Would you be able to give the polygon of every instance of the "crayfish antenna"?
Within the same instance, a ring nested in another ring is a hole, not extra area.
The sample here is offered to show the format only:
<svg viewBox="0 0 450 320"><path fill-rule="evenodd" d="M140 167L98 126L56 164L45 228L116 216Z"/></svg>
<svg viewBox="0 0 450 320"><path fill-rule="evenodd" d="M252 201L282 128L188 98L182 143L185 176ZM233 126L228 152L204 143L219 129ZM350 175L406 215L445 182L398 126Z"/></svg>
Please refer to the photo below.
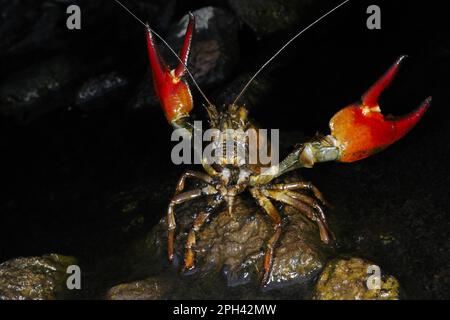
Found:
<svg viewBox="0 0 450 320"><path fill-rule="evenodd" d="M239 100L253 81L271 61L272 61L283 51L297 38L302 34L313 26L345 4L351 0L346 0L327 12L300 31L289 40L273 55L266 61L250 79L245 85L241 91L237 96L232 104L232 105L236 105L238 100Z"/></svg>

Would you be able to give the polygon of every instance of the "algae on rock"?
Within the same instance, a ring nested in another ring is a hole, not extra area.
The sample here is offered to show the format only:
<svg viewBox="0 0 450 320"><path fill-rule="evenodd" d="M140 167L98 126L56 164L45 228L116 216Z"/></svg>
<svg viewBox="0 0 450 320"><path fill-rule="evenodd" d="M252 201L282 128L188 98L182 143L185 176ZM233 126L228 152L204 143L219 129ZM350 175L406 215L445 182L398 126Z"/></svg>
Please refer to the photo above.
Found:
<svg viewBox="0 0 450 320"><path fill-rule="evenodd" d="M367 283L368 279L371 275L370 271L374 265L373 263L359 258L351 258L347 260L335 259L329 262L320 277L316 285L314 295L314 299L321 300L395 300L399 299L399 283L393 276L387 275L381 275L379 288L375 288L369 289Z"/></svg>
<svg viewBox="0 0 450 320"><path fill-rule="evenodd" d="M54 254L38 257L28 257L9 260L0 264L0 300L51 300L56 299L66 291L66 280L69 275L66 272L68 266L76 264L76 258Z"/></svg>

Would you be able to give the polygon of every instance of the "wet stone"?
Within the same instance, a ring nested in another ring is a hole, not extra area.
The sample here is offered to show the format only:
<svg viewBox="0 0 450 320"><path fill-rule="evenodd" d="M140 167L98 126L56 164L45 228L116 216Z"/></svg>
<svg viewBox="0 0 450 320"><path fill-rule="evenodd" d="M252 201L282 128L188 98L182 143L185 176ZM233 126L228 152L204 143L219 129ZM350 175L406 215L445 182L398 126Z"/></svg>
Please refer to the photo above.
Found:
<svg viewBox="0 0 450 320"><path fill-rule="evenodd" d="M117 71L112 71L112 72L99 75L91 78L82 85L77 94L76 101L76 106L85 111L94 108L99 108L108 104L108 102L112 102L119 98L129 83L129 81Z"/></svg>
<svg viewBox="0 0 450 320"><path fill-rule="evenodd" d="M250 199L241 199L237 198L232 217L226 209L211 218L197 234L197 242L195 246L195 251L197 256L195 273L203 275L210 274L221 274L227 286L233 287L251 283L259 287L262 275L264 252L268 240L272 234L273 227L269 219L259 207ZM309 284L325 265L329 248L321 242L316 225L304 217L294 209L287 208L280 211L283 217L282 234L275 250L274 259L271 273L265 290L277 289L296 284ZM180 207L177 211L177 234L175 244L175 259L179 268L184 256L184 251L187 233L192 225L193 219L202 208L201 202L187 207ZM149 234L149 241L152 248L156 248L156 252L161 255L161 259L166 259L167 234L165 218Z"/></svg>
<svg viewBox="0 0 450 320"><path fill-rule="evenodd" d="M6 261L0 264L0 300L43 300L56 299L63 295L66 287L66 280L68 275L66 272L68 266L76 263L75 258L55 254L51 254L40 257L34 257L18 258Z"/></svg>
<svg viewBox="0 0 450 320"><path fill-rule="evenodd" d="M108 290L105 298L108 300L146 300L167 299L168 295L172 288L173 282L168 279L166 279L155 277L151 277L144 280L137 281L129 283L120 284L115 286Z"/></svg>
<svg viewBox="0 0 450 320"><path fill-rule="evenodd" d="M369 269L375 263L358 258L351 258L349 259L335 259L329 262L323 271L315 287L314 299L319 300L396 300L400 298L399 282L392 276L381 273L381 277L380 288L369 289L367 283L368 277L370 276Z"/></svg>
<svg viewBox="0 0 450 320"><path fill-rule="evenodd" d="M60 26L64 25L64 15L60 14L63 9L63 5L52 1L32 2L24 0L14 1L9 1L0 1L0 6L2 9L2 14L0 17L0 52L8 54L21 54L29 51L46 50L60 45L62 40L63 30Z"/></svg>
<svg viewBox="0 0 450 320"><path fill-rule="evenodd" d="M41 63L32 66L16 73L10 76L4 81L0 87L0 113L17 121L25 123L30 121L54 108L61 106L59 103L55 103L52 99L57 99L57 94L75 80L77 74L79 74L76 63L70 59L64 56L57 56Z"/></svg>
<svg viewBox="0 0 450 320"><path fill-rule="evenodd" d="M251 28L255 32L258 37L263 37L287 30L298 24L303 14L307 13L313 1L295 0L251 0L247 1L229 0L228 2L230 6L241 20Z"/></svg>

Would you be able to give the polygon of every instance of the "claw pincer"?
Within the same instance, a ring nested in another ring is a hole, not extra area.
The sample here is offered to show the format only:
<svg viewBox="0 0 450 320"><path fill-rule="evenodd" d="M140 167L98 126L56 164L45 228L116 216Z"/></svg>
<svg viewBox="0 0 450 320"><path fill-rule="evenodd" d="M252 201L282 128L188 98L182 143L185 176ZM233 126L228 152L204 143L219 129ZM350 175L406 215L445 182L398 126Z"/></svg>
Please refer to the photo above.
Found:
<svg viewBox="0 0 450 320"><path fill-rule="evenodd" d="M175 124L180 119L188 116L193 107L193 99L188 85L182 77L186 71L186 66L190 49L194 26L194 14L189 14L189 21L182 48L180 54L180 61L178 65L175 69L171 70L165 65L161 57L158 53L155 43L152 31L147 27L147 46L155 90L164 112L167 119L170 124Z"/></svg>
<svg viewBox="0 0 450 320"><path fill-rule="evenodd" d="M431 97L427 98L418 109L403 117L385 117L381 112L378 102L378 98L386 87L391 83L399 68L405 56L401 56L394 64L363 96L360 103L351 105L337 112L330 121L331 134L336 140L337 145L340 151L338 161L343 162L353 162L367 157L384 149L401 138L418 123L428 108L431 102Z"/></svg>

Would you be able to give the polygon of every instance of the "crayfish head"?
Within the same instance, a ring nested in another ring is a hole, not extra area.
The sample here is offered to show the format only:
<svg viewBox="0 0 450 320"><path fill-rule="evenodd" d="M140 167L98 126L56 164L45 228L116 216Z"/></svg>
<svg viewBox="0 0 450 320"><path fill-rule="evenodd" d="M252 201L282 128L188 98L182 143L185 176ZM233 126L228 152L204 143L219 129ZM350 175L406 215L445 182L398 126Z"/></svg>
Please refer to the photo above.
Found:
<svg viewBox="0 0 450 320"><path fill-rule="evenodd" d="M229 129L234 130L242 130L244 131L248 129L251 124L248 119L248 110L244 106L240 106L232 104L224 107L218 112L216 113L215 120L216 127L222 131L229 130Z"/></svg>

